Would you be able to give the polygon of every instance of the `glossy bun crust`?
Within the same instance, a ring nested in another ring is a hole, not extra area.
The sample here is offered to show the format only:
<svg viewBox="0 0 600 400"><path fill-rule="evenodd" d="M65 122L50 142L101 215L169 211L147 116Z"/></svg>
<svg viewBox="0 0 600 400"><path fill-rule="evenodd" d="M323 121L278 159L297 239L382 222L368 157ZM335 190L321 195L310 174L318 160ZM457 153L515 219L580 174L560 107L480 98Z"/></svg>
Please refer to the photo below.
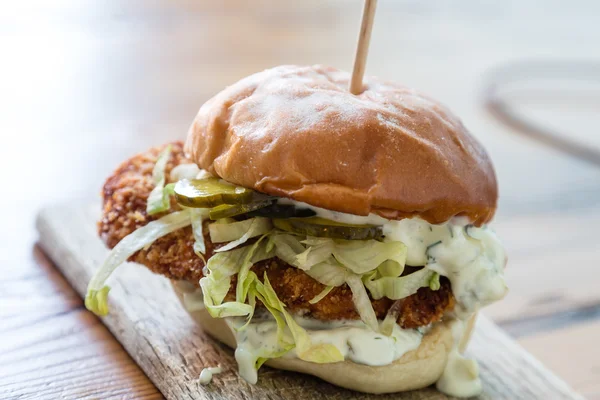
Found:
<svg viewBox="0 0 600 400"><path fill-rule="evenodd" d="M203 105L191 127L185 147L186 154L201 167L228 181L266 193L290 198L323 208L359 215L375 213L389 219L418 216L432 223L442 223L455 216L467 216L476 226L489 221L495 212L497 199L497 185L493 167L484 149L467 131L458 118L437 102L409 88L372 78L365 78L365 92L355 96L347 92L349 73L322 66L281 66L249 76L228 87Z"/></svg>

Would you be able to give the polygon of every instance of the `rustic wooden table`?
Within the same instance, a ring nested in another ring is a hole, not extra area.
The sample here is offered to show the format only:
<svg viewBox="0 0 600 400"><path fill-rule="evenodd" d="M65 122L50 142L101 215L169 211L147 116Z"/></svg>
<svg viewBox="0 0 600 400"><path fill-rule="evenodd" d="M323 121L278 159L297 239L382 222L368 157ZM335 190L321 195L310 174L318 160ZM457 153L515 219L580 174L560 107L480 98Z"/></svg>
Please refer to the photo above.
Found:
<svg viewBox="0 0 600 400"><path fill-rule="evenodd" d="M4 185L0 199L2 218L0 238L0 398L60 397L71 398L161 398L160 394L99 320L84 309L81 300L38 247L33 222L37 211L45 204L61 201L84 202L99 192L103 180L121 160L150 146L183 136L199 105L225 85L249 73L282 63L322 63L350 69L361 4L358 0L315 0L299 2L229 0L222 2L153 0L88 2L56 0L41 2L14 2L0 10L0 96L1 168ZM460 3L381 0L376 20L367 72L422 89L450 105L489 150L495 162L501 186L501 201L496 227L511 254L507 274L512 291L505 301L488 309L487 314L520 341L522 345L588 398L600 398L600 352L595 339L600 333L600 293L598 289L600 249L594 234L600 219L600 169L514 134L496 121L482 108L479 98L482 76L492 67L511 60L546 57L573 59L596 57L600 34L597 22L600 6L592 0L574 0L567 2L516 1L490 2L464 1ZM540 109L531 111L546 123L558 124L593 148L600 148L597 132L598 103L572 109L573 100L558 102L549 97Z"/></svg>

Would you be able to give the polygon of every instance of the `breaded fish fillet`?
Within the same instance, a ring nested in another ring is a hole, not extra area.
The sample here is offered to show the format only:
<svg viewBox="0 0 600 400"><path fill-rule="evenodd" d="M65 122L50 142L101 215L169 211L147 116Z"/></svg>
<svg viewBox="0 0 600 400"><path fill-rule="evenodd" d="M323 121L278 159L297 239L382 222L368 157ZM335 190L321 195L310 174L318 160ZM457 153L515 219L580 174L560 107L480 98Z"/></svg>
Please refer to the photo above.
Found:
<svg viewBox="0 0 600 400"><path fill-rule="evenodd" d="M158 155L164 146L153 148L126 161L107 180L102 191L103 201L103 215L98 224L99 234L110 248L136 229L163 215L150 216L146 215L146 201L153 187L152 171ZM260 279L266 273L278 296L291 312L295 312L322 320L353 319L360 318L354 307L351 290L345 285L335 288L324 298L314 305L308 302L326 287L302 271L277 258L273 258L256 264L252 267ZM154 272L175 280L185 280L197 285L205 262L193 252L194 237L190 226L157 239L148 249L137 252L130 260L144 265ZM453 309L455 303L449 281L442 277L440 290L434 291L426 287L401 301L398 323L402 328L416 328L440 320L445 312ZM171 170L178 165L192 162L183 155L182 143L174 142L166 170L167 182ZM371 301L378 318L384 318L394 301L385 298ZM205 259L209 259L216 248L225 244L212 244L208 229L204 229L206 249ZM233 300L236 281L234 277L228 298ZM172 210L178 209L176 203L172 200Z"/></svg>

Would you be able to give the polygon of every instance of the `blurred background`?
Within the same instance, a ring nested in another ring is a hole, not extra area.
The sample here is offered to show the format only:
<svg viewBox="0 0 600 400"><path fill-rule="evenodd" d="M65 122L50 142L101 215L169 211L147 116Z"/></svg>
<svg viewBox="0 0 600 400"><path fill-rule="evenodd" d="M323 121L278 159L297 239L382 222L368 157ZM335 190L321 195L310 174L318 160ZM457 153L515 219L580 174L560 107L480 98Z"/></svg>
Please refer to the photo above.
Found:
<svg viewBox="0 0 600 400"><path fill-rule="evenodd" d="M507 275L512 292L503 304L491 307L487 313L543 360L585 393L599 393L599 366L592 372L591 361L600 357L586 346L600 331L598 323L600 296L596 282L600 276L600 254L595 225L600 222L600 59L600 2L592 0L461 0L379 0L366 72L419 89L447 104L486 147L494 161L500 185L500 202L496 226L511 255ZM200 105L225 86L249 74L280 64L324 64L351 70L362 5L360 0L248 1L155 0L103 1L59 0L15 2L4 2L0 9L0 136L0 160L4 181L2 209L24 211L6 213L4 220L11 229L2 230L0 245L8 269L35 274L35 264L28 269L8 258L18 240L29 253L37 235L32 227L36 211L46 203L96 201L104 179L125 159L154 145L183 138ZM544 353L542 348L567 341L526 340L537 332L565 329L569 338L575 335L570 329L589 325L594 329L583 332L565 353L582 355L582 361L566 368L556 355ZM491 94L504 111L556 136L548 145L498 119L486 102Z"/></svg>
<svg viewBox="0 0 600 400"><path fill-rule="evenodd" d="M38 164L53 164L53 175L38 183L54 186L56 179L85 175L74 189L44 191L49 200L88 196L99 188L103 178L123 159L150 146L186 136L187 128L201 104L225 86L250 73L284 63L303 64L321 63L349 70L351 66L362 5L359 0L263 1L88 1L56 0L5 3L0 18L0 38L3 72L0 81L3 111L0 115L3 132L16 147L3 146L1 160L15 166L23 156L21 149ZM486 146L495 162L501 187L500 214L521 213L588 203L587 195L600 192L600 170L514 134L488 114L481 101L484 85L496 69L519 62L564 60L574 63L600 60L599 2L589 0L503 1L380 0L366 72L420 89L448 105ZM547 91L541 95L528 92L512 97L539 121L600 149L600 136L597 132L599 91L585 99L580 95L575 103L562 92ZM68 149L68 162L57 163L55 157ZM600 68L596 68L595 85L600 87ZM18 180L16 186L30 184L24 180Z"/></svg>

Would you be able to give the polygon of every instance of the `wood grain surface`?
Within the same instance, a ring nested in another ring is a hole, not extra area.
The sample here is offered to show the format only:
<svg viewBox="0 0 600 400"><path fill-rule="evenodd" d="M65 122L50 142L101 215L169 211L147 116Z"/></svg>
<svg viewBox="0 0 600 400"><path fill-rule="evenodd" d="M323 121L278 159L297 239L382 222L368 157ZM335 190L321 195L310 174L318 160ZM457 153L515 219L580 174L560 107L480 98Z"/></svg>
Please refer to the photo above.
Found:
<svg viewBox="0 0 600 400"><path fill-rule="evenodd" d="M174 294L167 279L152 274L145 268L132 264L121 267L111 285L110 315L102 319L163 394L170 399L286 399L298 396L309 399L414 399L447 398L433 389L388 395L367 395L341 389L312 377L272 369L264 367L257 385L249 385L238 376L232 351L203 334L183 309ZM484 390L483 399L547 399L551 398L572 399L580 398L570 387L543 366L485 317L480 316L467 354L479 360ZM42 210L37 222L42 247L52 258L80 295L85 296L87 283L108 252L95 231L99 206L85 207L59 206ZM221 365L225 371L216 377L210 386L201 386L197 380L203 367Z"/></svg>
<svg viewBox="0 0 600 400"><path fill-rule="evenodd" d="M30 249L35 268L4 269L1 289L0 328L0 398L9 399L45 398L50 399L121 399L125 398L148 399L158 399L162 396L101 322L84 308L80 297L57 271L51 262L39 247Z"/></svg>
<svg viewBox="0 0 600 400"><path fill-rule="evenodd" d="M98 193L104 180L121 161L154 145L185 137L189 125L201 104L227 84L259 70L283 63L322 63L350 70L362 5L360 0L255 1L163 0L27 0L4 3L0 12L0 133L1 221L0 238L0 398L161 398L160 393L99 320L84 310L80 298L36 244L35 216L42 207L55 202L70 202L74 207ZM600 250L594 236L600 213L600 169L516 134L490 116L481 103L482 83L492 76L495 67L523 60L590 60L598 56L600 2L593 0L509 0L505 1L379 0L366 73L418 88L448 104L492 154L500 185L499 209L495 224L510 254L507 276L512 289L505 301L489 308L486 313L587 398L600 399L600 352L595 339L599 335L600 297L597 287ZM517 99L520 111L592 147L599 148L597 95L575 96L551 89Z"/></svg>

